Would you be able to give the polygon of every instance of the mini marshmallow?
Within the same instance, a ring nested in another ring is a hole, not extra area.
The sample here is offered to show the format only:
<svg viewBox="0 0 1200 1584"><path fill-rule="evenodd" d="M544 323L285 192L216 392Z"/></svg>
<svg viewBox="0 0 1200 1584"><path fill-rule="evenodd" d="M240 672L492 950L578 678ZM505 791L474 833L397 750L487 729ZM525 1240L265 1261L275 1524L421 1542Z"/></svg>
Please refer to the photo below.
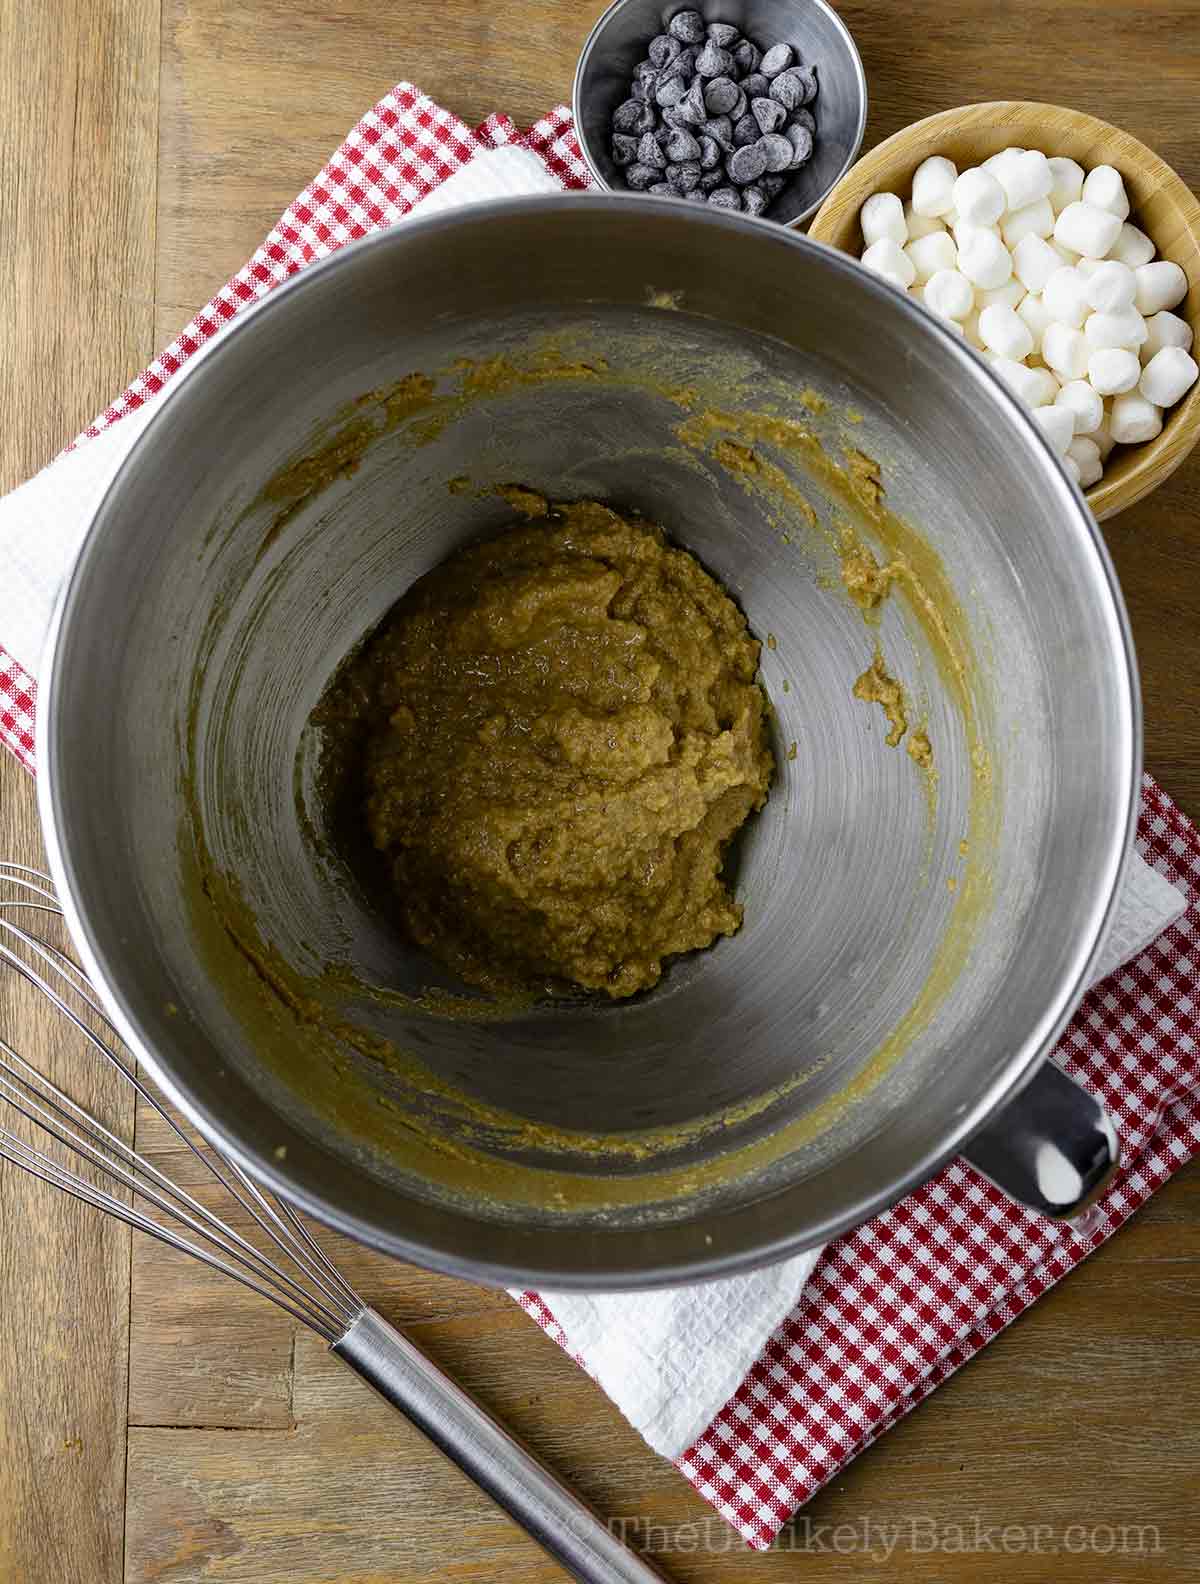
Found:
<svg viewBox="0 0 1200 1584"><path fill-rule="evenodd" d="M976 290L976 304L981 309L991 306L1002 306L1015 308L1023 299L1026 293L1019 280L1014 278L1005 282L1002 286L987 290Z"/></svg>
<svg viewBox="0 0 1200 1584"><path fill-rule="evenodd" d="M952 161L940 156L932 156L919 165L913 175L911 200L914 211L921 216L940 216L946 214L954 205L954 188L958 172Z"/></svg>
<svg viewBox="0 0 1200 1584"><path fill-rule="evenodd" d="M1097 446L1102 461L1106 461L1116 443L1106 424L1101 425L1098 429L1092 432L1089 436ZM1125 397L1118 397L1113 399L1114 403L1125 400ZM1126 393L1131 396L1136 396L1136 393ZM1146 438L1153 438L1153 435L1147 435Z"/></svg>
<svg viewBox="0 0 1200 1584"><path fill-rule="evenodd" d="M1073 159L1055 156L1048 159L1052 182L1049 198L1056 216L1069 204L1080 199L1085 174L1083 168Z"/></svg>
<svg viewBox="0 0 1200 1584"><path fill-rule="evenodd" d="M1197 380L1200 368L1188 352L1181 347L1164 347L1149 361L1141 372L1138 390L1142 396L1159 407L1169 407L1179 400Z"/></svg>
<svg viewBox="0 0 1200 1584"><path fill-rule="evenodd" d="M1051 275L1062 264L1053 246L1038 235L1028 234L1019 239L1012 250L1015 274L1029 293L1040 293Z"/></svg>
<svg viewBox="0 0 1200 1584"><path fill-rule="evenodd" d="M997 304L985 307L981 310L979 320L979 334L986 346L1002 356L1021 361L1034 351L1033 337L1028 327L1012 307Z"/></svg>
<svg viewBox="0 0 1200 1584"><path fill-rule="evenodd" d="M933 312L947 319L965 319L974 306L974 294L970 281L957 269L944 269L936 272L925 284L925 304Z"/></svg>
<svg viewBox="0 0 1200 1584"><path fill-rule="evenodd" d="M1054 239L1062 245L1086 257L1103 258L1119 237L1122 222L1116 215L1082 201L1070 203L1058 216L1054 228Z"/></svg>
<svg viewBox="0 0 1200 1584"><path fill-rule="evenodd" d="M1063 266L1054 272L1047 281L1042 292L1043 301L1052 318L1062 324L1075 329L1080 328L1089 310L1085 292L1086 284L1073 267Z"/></svg>
<svg viewBox="0 0 1200 1584"><path fill-rule="evenodd" d="M1007 213L1001 223L1001 235L1005 245L1012 249L1026 236L1049 237L1055 228L1055 217L1048 198L1043 197L1019 209Z"/></svg>
<svg viewBox="0 0 1200 1584"><path fill-rule="evenodd" d="M1061 456L1065 455L1074 435L1074 427L1071 413L1067 409L1054 405L1044 405L1034 409L1033 418L1039 424L1056 453Z"/></svg>
<svg viewBox="0 0 1200 1584"><path fill-rule="evenodd" d="M954 209L959 219L967 224L992 227L999 221L1005 210L1007 203L1005 192L993 172L980 168L971 168L961 173L954 184L953 195Z"/></svg>
<svg viewBox="0 0 1200 1584"><path fill-rule="evenodd" d="M1053 404L1060 388L1060 382L1053 372L1044 366L1025 365L1030 378L1026 383L1026 401L1034 408Z"/></svg>
<svg viewBox="0 0 1200 1584"><path fill-rule="evenodd" d="M1139 312L1146 316L1176 307L1186 295L1188 288L1187 278L1180 265L1168 260L1160 260L1137 267L1134 272L1137 285L1135 303Z"/></svg>
<svg viewBox="0 0 1200 1584"><path fill-rule="evenodd" d="M906 253L894 240L885 237L869 246L862 255L861 261L865 267L896 285L906 288L914 283L915 269L911 260Z"/></svg>
<svg viewBox="0 0 1200 1584"><path fill-rule="evenodd" d="M1100 165L1091 170L1084 181L1082 191L1082 201L1113 214L1122 221L1126 220L1131 209L1121 174L1114 168L1107 165Z"/></svg>
<svg viewBox="0 0 1200 1584"><path fill-rule="evenodd" d="M1147 363L1156 353L1165 347L1180 347L1187 352L1191 349L1193 338L1191 326L1183 319L1169 311L1163 310L1146 319L1147 337L1139 350L1143 364Z"/></svg>
<svg viewBox="0 0 1200 1584"><path fill-rule="evenodd" d="M1055 398L1055 405L1071 415L1075 434L1089 434L1101 426L1104 418L1103 400L1092 385L1084 379L1075 379L1064 383Z"/></svg>
<svg viewBox="0 0 1200 1584"><path fill-rule="evenodd" d="M938 217L917 215L910 202L904 205L903 214L908 238L910 242L944 230L945 226L942 219Z"/></svg>
<svg viewBox="0 0 1200 1584"><path fill-rule="evenodd" d="M1091 350L1116 347L1136 350L1145 341L1147 333L1145 321L1135 308L1127 308L1119 312L1099 312L1091 314L1085 322L1084 334Z"/></svg>
<svg viewBox="0 0 1200 1584"><path fill-rule="evenodd" d="M1012 256L999 237L989 230L972 228L960 233L958 270L976 287L987 291L1002 286L1010 279L1012 272Z"/></svg>
<svg viewBox="0 0 1200 1584"><path fill-rule="evenodd" d="M980 168L994 172L1000 166L1008 163L1027 151L1022 148L1011 146L1003 149L982 162Z"/></svg>
<svg viewBox="0 0 1200 1584"><path fill-rule="evenodd" d="M905 221L903 203L897 195L889 192L880 192L869 197L862 206L859 216L865 247L869 247L881 240L889 239L902 248L909 239L908 229Z"/></svg>
<svg viewBox="0 0 1200 1584"><path fill-rule="evenodd" d="M1156 251L1154 242L1140 229L1126 221L1122 226L1118 239L1109 251L1109 258L1122 263L1133 269L1152 261Z"/></svg>
<svg viewBox="0 0 1200 1584"><path fill-rule="evenodd" d="M1136 279L1132 269L1117 261L1107 260L1096 263L1086 276L1086 297L1091 308L1097 312L1113 313L1132 308L1136 294Z"/></svg>
<svg viewBox="0 0 1200 1584"><path fill-rule="evenodd" d="M1037 150L1028 150L1015 153L1013 157L1002 161L993 168L993 173L1004 190L1009 210L1018 210L1041 199L1047 199L1053 187L1053 177L1047 158Z"/></svg>
<svg viewBox="0 0 1200 1584"><path fill-rule="evenodd" d="M1091 277L1107 260L1080 257L1075 264L1076 271L1083 280L1090 281Z"/></svg>
<svg viewBox="0 0 1200 1584"><path fill-rule="evenodd" d="M1049 242L1064 264L1071 266L1077 265L1081 259L1081 255L1073 250L1065 247L1052 237Z"/></svg>
<svg viewBox="0 0 1200 1584"><path fill-rule="evenodd" d="M979 332L979 313L978 309L974 309L961 321L964 335L969 344L977 349L982 351L986 350Z"/></svg>
<svg viewBox="0 0 1200 1584"><path fill-rule="evenodd" d="M1142 443L1156 438L1162 430L1163 416L1161 408L1147 399L1139 391L1129 391L1113 398L1108 439L1110 450L1112 443L1133 444ZM1100 438L1097 442L1102 458L1108 455Z"/></svg>
<svg viewBox="0 0 1200 1584"><path fill-rule="evenodd" d="M1032 408L1038 408L1052 403L1058 388L1057 382L1049 371L1030 367L1018 361L993 354L984 354L989 357L994 370L1016 395Z"/></svg>
<svg viewBox="0 0 1200 1584"><path fill-rule="evenodd" d="M1055 322L1050 325L1044 333L1041 354L1044 361L1064 382L1082 378L1088 371L1089 349L1083 333L1065 323Z"/></svg>
<svg viewBox="0 0 1200 1584"><path fill-rule="evenodd" d="M1087 375L1090 382L1100 395L1116 395L1131 390L1138 382L1141 371L1140 363L1135 353L1125 348L1100 348L1092 351L1087 361Z"/></svg>
<svg viewBox="0 0 1200 1584"><path fill-rule="evenodd" d="M1061 460L1064 468L1075 484L1080 484L1080 471L1078 465L1072 457L1068 456L1064 456Z"/></svg>
<svg viewBox="0 0 1200 1584"><path fill-rule="evenodd" d="M1087 437L1080 436L1072 439L1067 449L1067 456L1074 460L1079 469L1079 483L1085 489L1098 482L1103 472L1103 466L1098 446Z"/></svg>
<svg viewBox="0 0 1200 1584"><path fill-rule="evenodd" d="M943 230L909 243L905 250L916 271L916 281L923 285L940 269L956 269L958 257L957 247L949 232ZM1132 290L1132 272L1130 276Z"/></svg>
<svg viewBox="0 0 1200 1584"><path fill-rule="evenodd" d="M1041 296L1030 291L1016 307L1017 314L1026 324L1033 338L1034 354L1040 354L1045 331L1054 320L1047 309Z"/></svg>

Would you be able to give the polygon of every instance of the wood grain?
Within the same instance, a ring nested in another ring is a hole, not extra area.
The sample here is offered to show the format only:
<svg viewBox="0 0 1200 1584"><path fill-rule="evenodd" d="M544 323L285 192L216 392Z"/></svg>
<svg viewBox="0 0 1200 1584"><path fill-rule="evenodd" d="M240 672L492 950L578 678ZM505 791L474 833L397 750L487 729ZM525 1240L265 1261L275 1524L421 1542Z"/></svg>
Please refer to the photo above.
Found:
<svg viewBox="0 0 1200 1584"><path fill-rule="evenodd" d="M153 351L154 217L159 55L157 0L100 0L84 8L69 0L0 0L0 407L0 489L7 489L44 463L121 387ZM129 1237L126 1231L7 1167L0 1176L0 1579L16 1584L119 1584L123 1571ZM63 1038L57 1020L9 975L0 976L0 1030L113 1128L129 1136L133 1117L129 1094ZM41 859L29 779L6 754L0 767L0 854L32 863Z"/></svg>
<svg viewBox="0 0 1200 1584"><path fill-rule="evenodd" d="M1200 1465L1200 1174L1193 1169L1170 1185L1117 1237L815 1499L767 1556L750 1553L670 1466L652 1454L585 1375L503 1295L396 1264L330 1237L329 1247L362 1291L682 1581L890 1577L922 1583L1183 1579L1200 1569L1200 1524L1194 1499ZM236 269L354 120L399 77L408 77L470 120L501 107L525 121L568 93L575 54L601 0L446 0L438 7L350 0L163 0L157 238L154 225L155 0L31 8L0 0L0 300L16 306L0 342L0 387L9 421L0 449L0 479L9 484L43 461ZM420 1580L548 1584L562 1574L306 1334L259 1299L143 1239L133 1249L125 1564L120 1518L125 1416L124 1235L8 1175L0 1193L0 1579L5 1584L213 1584L398 1584ZM939 107L1024 94L1078 105L1128 128L1199 185L1192 101L1200 70L1200 0L1064 0L1055 17L1064 47L1044 57L1044 11L1029 0L914 0L903 10L852 0L839 7L861 43L873 93L868 143ZM1145 687L1148 764L1194 817L1200 812L1200 470L1195 459L1157 493L1106 528L1134 619ZM924 1551L923 1519L942 1526L1049 1526L1048 1551ZM37 851L32 787L10 761L0 764L0 851ZM1069 1525L1128 1527L1126 1551L1061 1553ZM167 1131L142 1110L139 1144L202 1190ZM87 80L82 169L69 130L75 74ZM69 224L45 195L76 190L86 226ZM46 1039L46 1021L27 1008L16 1018L22 1041ZM34 1275L22 1253L31 1234L39 1252Z"/></svg>
<svg viewBox="0 0 1200 1584"><path fill-rule="evenodd" d="M874 192L892 192L907 200L916 166L934 154L949 158L961 169L980 163L1008 146L1030 147L1075 159L1085 170L1107 163L1121 171L1133 208L1131 219L1155 241L1159 256L1179 264L1189 281L1188 295L1175 311L1200 333L1200 200L1157 153L1119 127L1071 107L1031 101L1002 101L963 106L937 113L898 132L860 159L830 194L812 222L809 235L857 256L862 253L861 206ZM1180 467L1200 438L1200 386L1200 382L1167 416L1161 434L1151 442L1118 450L1107 463L1103 478L1085 493L1096 519L1104 521L1144 499Z"/></svg>

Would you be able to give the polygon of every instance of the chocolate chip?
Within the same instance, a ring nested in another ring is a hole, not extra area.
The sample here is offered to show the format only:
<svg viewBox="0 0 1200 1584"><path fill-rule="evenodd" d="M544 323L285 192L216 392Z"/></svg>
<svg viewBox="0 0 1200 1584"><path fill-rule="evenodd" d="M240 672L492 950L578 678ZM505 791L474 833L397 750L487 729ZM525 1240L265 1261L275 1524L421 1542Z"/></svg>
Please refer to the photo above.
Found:
<svg viewBox="0 0 1200 1584"><path fill-rule="evenodd" d="M722 167L717 167L703 172L699 184L700 190L708 193L724 184L726 178Z"/></svg>
<svg viewBox="0 0 1200 1584"><path fill-rule="evenodd" d="M788 111L798 108L804 104L804 85L796 70L785 70L772 80L769 94Z"/></svg>
<svg viewBox="0 0 1200 1584"><path fill-rule="evenodd" d="M733 68L733 60L729 51L718 46L710 40L705 45L696 60L696 72L701 77L711 79L729 75Z"/></svg>
<svg viewBox="0 0 1200 1584"><path fill-rule="evenodd" d="M700 13L694 10L686 10L678 13L671 18L667 26L668 33L685 44L699 44L705 39L705 23Z"/></svg>
<svg viewBox="0 0 1200 1584"><path fill-rule="evenodd" d="M752 100L756 97L767 96L769 89L769 80L760 72L750 74L743 78L740 85L744 93Z"/></svg>
<svg viewBox="0 0 1200 1584"><path fill-rule="evenodd" d="M667 158L672 163L700 162L701 148L699 141L689 132L679 127L671 131L665 146Z"/></svg>
<svg viewBox="0 0 1200 1584"><path fill-rule="evenodd" d="M692 84L684 98L679 102L678 109L680 116L692 125L700 125L708 119L702 83L697 79Z"/></svg>
<svg viewBox="0 0 1200 1584"><path fill-rule="evenodd" d="M756 185L762 190L769 203L780 194L786 185L786 179L783 175L765 174Z"/></svg>
<svg viewBox="0 0 1200 1584"><path fill-rule="evenodd" d="M735 147L744 147L756 142L760 134L760 129L757 121L753 115L747 113L733 125L733 143Z"/></svg>
<svg viewBox="0 0 1200 1584"><path fill-rule="evenodd" d="M780 74L771 82L770 95L784 105L785 109L792 111L809 103L816 97L818 87L815 71L803 68L792 68Z"/></svg>
<svg viewBox="0 0 1200 1584"><path fill-rule="evenodd" d="M652 63L661 68L677 57L684 46L680 40L664 33L655 37L651 42L648 49L648 56Z"/></svg>
<svg viewBox="0 0 1200 1584"><path fill-rule="evenodd" d="M641 100L631 98L618 105L612 116L612 125L615 131L628 133L637 130L636 124L641 114L643 107Z"/></svg>
<svg viewBox="0 0 1200 1584"><path fill-rule="evenodd" d="M733 125L728 116L718 116L705 122L701 129L704 134L710 137L726 152L731 152L734 147Z"/></svg>
<svg viewBox="0 0 1200 1584"><path fill-rule="evenodd" d="M732 52L734 64L739 75L743 76L758 71L762 57L762 53L756 45L748 39L743 39L734 48Z"/></svg>
<svg viewBox="0 0 1200 1584"><path fill-rule="evenodd" d="M714 22L707 25L707 37L720 47L725 48L731 47L738 38L738 28L732 24L720 22Z"/></svg>
<svg viewBox="0 0 1200 1584"><path fill-rule="evenodd" d="M766 171L777 173L793 168L794 151L793 146L788 137L778 132L772 132L764 135L755 146L763 152Z"/></svg>
<svg viewBox="0 0 1200 1584"><path fill-rule="evenodd" d="M659 143L655 133L647 132L642 136L637 149L637 163L658 169L663 169L668 162L667 156Z"/></svg>
<svg viewBox="0 0 1200 1584"><path fill-rule="evenodd" d="M729 113L737 103L739 96L739 88L730 77L717 77L705 84L703 91L704 103L710 116L714 116Z"/></svg>
<svg viewBox="0 0 1200 1584"><path fill-rule="evenodd" d="M745 187L742 193L742 200L745 211L753 215L761 215L767 205L768 199L760 187L752 184Z"/></svg>
<svg viewBox="0 0 1200 1584"><path fill-rule="evenodd" d="M811 111L806 108L802 107L791 113L788 118L790 126L803 127L815 136L816 130L816 121Z"/></svg>
<svg viewBox="0 0 1200 1584"><path fill-rule="evenodd" d="M703 135L699 138L700 162L703 170L707 171L711 170L720 164L722 153L721 147L712 136Z"/></svg>
<svg viewBox="0 0 1200 1584"><path fill-rule="evenodd" d="M777 131L785 121L787 113L782 104L771 98L757 97L751 101L750 108L760 130L763 134Z"/></svg>
<svg viewBox="0 0 1200 1584"><path fill-rule="evenodd" d="M673 77L663 81L659 82L654 91L654 97L659 106L664 107L673 106L677 104L684 98L688 88L681 77Z"/></svg>
<svg viewBox="0 0 1200 1584"><path fill-rule="evenodd" d="M726 163L727 174L736 185L742 186L754 181L767 170L767 152L762 145L762 140L748 146L738 148ZM789 159L791 150L788 145Z"/></svg>
<svg viewBox="0 0 1200 1584"><path fill-rule="evenodd" d="M795 52L790 44L783 42L774 45L763 55L759 70L769 79L777 76L791 66L795 58Z"/></svg>
<svg viewBox="0 0 1200 1584"><path fill-rule="evenodd" d="M685 200L694 203L707 203L708 196L700 187L687 192L683 195Z"/></svg>
<svg viewBox="0 0 1200 1584"><path fill-rule="evenodd" d="M798 169L811 158L814 145L813 134L805 127L798 125L790 125L786 131L786 137L792 152L787 168Z"/></svg>
<svg viewBox="0 0 1200 1584"><path fill-rule="evenodd" d="M654 167L635 162L627 168L625 172L626 183L629 188L636 191L640 191L648 189L652 183L658 180L659 172Z"/></svg>
<svg viewBox="0 0 1200 1584"><path fill-rule="evenodd" d="M635 161L638 145L638 141L635 137L619 133L613 135L612 146L612 156L615 163L622 167L629 165Z"/></svg>
<svg viewBox="0 0 1200 1584"><path fill-rule="evenodd" d="M662 67L659 73L658 81L662 82L678 76L684 81L685 87L689 84L694 73L693 58L691 53L681 47L679 54Z"/></svg>
<svg viewBox="0 0 1200 1584"><path fill-rule="evenodd" d="M668 181L676 191L685 194L697 188L702 174L700 164L695 161L689 161L669 165L666 172Z"/></svg>
<svg viewBox="0 0 1200 1584"><path fill-rule="evenodd" d="M672 197L676 195L673 188L669 183L663 181L652 184L647 190L652 195Z"/></svg>
<svg viewBox="0 0 1200 1584"><path fill-rule="evenodd" d="M742 206L741 198L736 188L726 186L714 189L708 196L708 202L710 206L723 209L740 210Z"/></svg>

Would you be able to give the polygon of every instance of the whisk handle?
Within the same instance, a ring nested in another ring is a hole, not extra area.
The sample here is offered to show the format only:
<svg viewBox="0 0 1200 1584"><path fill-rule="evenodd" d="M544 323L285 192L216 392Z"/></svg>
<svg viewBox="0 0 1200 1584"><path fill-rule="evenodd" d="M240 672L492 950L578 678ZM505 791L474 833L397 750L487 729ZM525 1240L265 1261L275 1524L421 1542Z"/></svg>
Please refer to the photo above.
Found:
<svg viewBox="0 0 1200 1584"><path fill-rule="evenodd" d="M412 1423L576 1579L585 1584L662 1584L664 1576L629 1549L608 1526L394 1327L368 1307L331 1349Z"/></svg>

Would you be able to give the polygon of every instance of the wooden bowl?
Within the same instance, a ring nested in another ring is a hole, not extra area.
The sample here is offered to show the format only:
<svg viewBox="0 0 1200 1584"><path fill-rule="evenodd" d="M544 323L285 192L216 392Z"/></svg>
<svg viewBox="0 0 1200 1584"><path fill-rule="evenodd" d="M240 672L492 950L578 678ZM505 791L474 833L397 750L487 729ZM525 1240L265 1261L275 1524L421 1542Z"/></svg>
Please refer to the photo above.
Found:
<svg viewBox="0 0 1200 1584"><path fill-rule="evenodd" d="M871 150L837 183L812 222L809 235L858 257L864 245L858 216L863 202L874 193L889 190L907 200L915 167L932 154L947 156L961 168L977 164L1009 145L1039 149L1047 155L1071 156L1087 170L1101 163L1113 165L1123 177L1132 207L1131 218L1155 243L1159 256L1181 265L1189 281L1189 294L1174 312L1188 320L1200 345L1200 203L1172 168L1143 143L1103 120L1070 108L1028 101L997 101L950 109L910 125ZM1085 494L1097 519L1109 518L1147 495L1180 465L1200 437L1200 380L1168 414L1159 437L1143 444L1117 447L1111 454L1102 479Z"/></svg>

